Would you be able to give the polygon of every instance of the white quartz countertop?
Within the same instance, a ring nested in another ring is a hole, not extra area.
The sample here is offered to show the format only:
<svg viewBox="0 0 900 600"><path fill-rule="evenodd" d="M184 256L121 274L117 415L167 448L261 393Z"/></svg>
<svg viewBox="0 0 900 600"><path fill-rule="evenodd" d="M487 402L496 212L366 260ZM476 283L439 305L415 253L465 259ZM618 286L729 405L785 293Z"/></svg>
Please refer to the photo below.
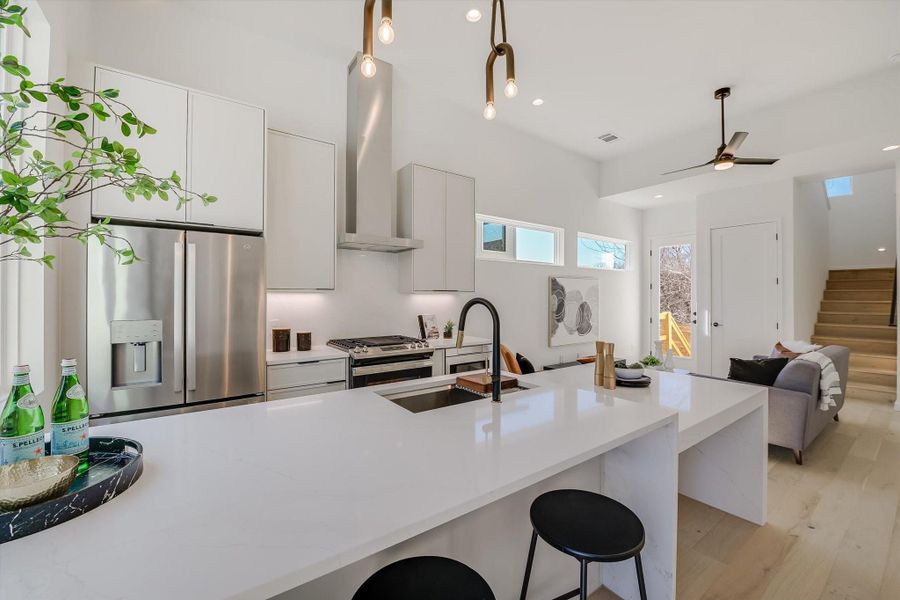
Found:
<svg viewBox="0 0 900 600"><path fill-rule="evenodd" d="M0 598L56 599L268 598L398 543L597 456L677 419L677 412L659 403L630 401L631 391L602 393L580 383L580 373L568 369L574 380L544 381L545 386L506 396L500 405L487 399L415 414L388 401L369 388L95 427L91 434L131 437L144 446L144 474L134 486L98 509L43 532L0 545ZM421 386L425 380L382 387L390 391ZM724 391L729 384L710 382ZM434 379L450 383L453 375Z"/></svg>
<svg viewBox="0 0 900 600"><path fill-rule="evenodd" d="M750 413L768 400L768 389L760 386L647 369L644 374L652 378L652 384L645 388L629 388L621 386L612 391L593 386L595 365L587 364L536 373L519 377L524 381L540 385L562 384L594 389L601 398L612 397L625 399L676 410L679 414L679 452L683 451Z"/></svg>
<svg viewBox="0 0 900 600"><path fill-rule="evenodd" d="M267 365L274 365L296 363L314 362L332 359L348 359L348 353L344 351L326 346L312 346L310 351L299 351L275 352L268 350L266 354L266 359Z"/></svg>

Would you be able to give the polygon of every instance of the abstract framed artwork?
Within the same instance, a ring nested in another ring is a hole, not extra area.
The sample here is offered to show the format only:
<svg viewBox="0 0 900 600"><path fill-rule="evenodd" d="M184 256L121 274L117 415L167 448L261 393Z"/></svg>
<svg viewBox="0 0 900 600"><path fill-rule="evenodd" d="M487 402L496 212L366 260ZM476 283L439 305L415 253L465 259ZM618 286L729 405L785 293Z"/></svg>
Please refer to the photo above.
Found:
<svg viewBox="0 0 900 600"><path fill-rule="evenodd" d="M597 340L599 301L599 278L593 278L550 276L549 281L549 347L589 342Z"/></svg>

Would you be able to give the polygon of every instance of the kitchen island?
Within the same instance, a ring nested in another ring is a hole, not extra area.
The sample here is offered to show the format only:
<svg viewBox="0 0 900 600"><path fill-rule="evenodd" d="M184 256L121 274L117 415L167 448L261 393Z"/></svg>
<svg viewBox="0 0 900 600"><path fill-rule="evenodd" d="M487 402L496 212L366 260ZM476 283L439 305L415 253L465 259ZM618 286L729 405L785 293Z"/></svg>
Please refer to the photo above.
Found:
<svg viewBox="0 0 900 600"><path fill-rule="evenodd" d="M47 531L0 546L0 598L267 598L282 594L284 599L347 598L368 575L394 559L415 554L439 554L460 559L482 573L500 599L518 597L530 533L528 507L535 496L553 488L576 487L601 491L628 504L644 522L648 540L642 556L651 598L674 598L678 470L678 409L627 398L625 391L607 392L576 380L542 381L539 374L531 384L540 386L506 396L500 405L481 400L414 415L367 388L98 427L91 434L132 437L145 445L145 475L127 492L96 510ZM539 545L531 589L535 597L554 597L577 584L577 562ZM626 598L636 597L633 562L591 567L592 586L602 583ZM758 406L760 389L710 380L703 389L728 396L732 405ZM391 391L454 379L443 377L381 387Z"/></svg>

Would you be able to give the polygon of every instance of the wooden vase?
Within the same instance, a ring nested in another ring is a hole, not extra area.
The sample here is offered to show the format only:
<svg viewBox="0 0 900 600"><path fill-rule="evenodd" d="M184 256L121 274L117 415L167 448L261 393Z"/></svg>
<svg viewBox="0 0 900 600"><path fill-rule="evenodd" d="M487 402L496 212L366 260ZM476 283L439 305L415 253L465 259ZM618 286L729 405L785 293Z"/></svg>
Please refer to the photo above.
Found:
<svg viewBox="0 0 900 600"><path fill-rule="evenodd" d="M604 386L605 359L604 354L605 342L601 341L595 342L596 352L595 366L594 383L595 386Z"/></svg>
<svg viewBox="0 0 900 600"><path fill-rule="evenodd" d="M616 389L616 380L615 367L614 350L615 344L611 343L606 343L605 346L603 387L610 390Z"/></svg>

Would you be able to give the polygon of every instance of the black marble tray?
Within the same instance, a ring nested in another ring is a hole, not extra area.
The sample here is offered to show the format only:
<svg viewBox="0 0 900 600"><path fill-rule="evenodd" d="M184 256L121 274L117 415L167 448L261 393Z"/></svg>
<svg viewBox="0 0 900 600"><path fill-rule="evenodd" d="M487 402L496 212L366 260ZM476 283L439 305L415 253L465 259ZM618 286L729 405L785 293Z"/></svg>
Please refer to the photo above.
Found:
<svg viewBox="0 0 900 600"><path fill-rule="evenodd" d="M641 377L634 379L629 379L617 378L616 380L617 386L626 387L648 387L653 380L648 376L645 375Z"/></svg>
<svg viewBox="0 0 900 600"><path fill-rule="evenodd" d="M13 511L0 511L0 544L44 530L79 516L109 501L131 486L143 474L142 445L131 439L108 437L91 437L89 449L89 469L75 479L67 492L60 497ZM50 452L48 442L46 452Z"/></svg>

